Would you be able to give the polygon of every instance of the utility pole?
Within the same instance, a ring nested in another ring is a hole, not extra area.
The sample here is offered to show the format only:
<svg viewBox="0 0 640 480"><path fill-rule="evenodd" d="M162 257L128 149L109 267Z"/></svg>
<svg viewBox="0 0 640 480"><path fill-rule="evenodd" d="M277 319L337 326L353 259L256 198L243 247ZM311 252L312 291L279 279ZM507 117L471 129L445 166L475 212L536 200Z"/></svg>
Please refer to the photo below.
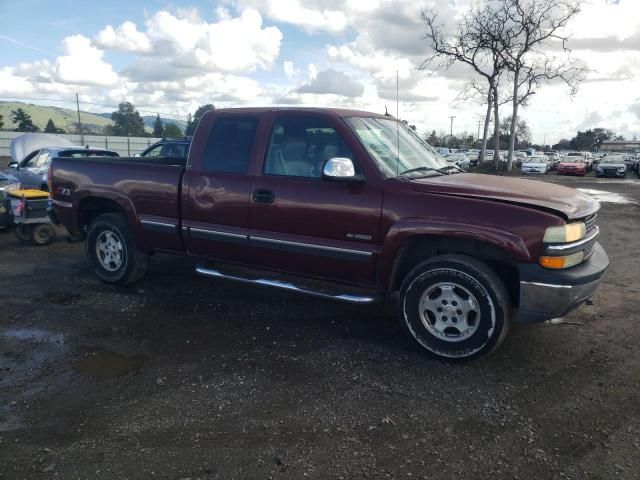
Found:
<svg viewBox="0 0 640 480"><path fill-rule="evenodd" d="M78 94L76 93L77 114L78 120L78 124L81 137L81 145L85 146L84 145L84 139L83 130L81 122L79 104Z"/></svg>
<svg viewBox="0 0 640 480"><path fill-rule="evenodd" d="M453 136L452 132L453 130L453 120L457 117L453 116L449 116L450 122L450 135L449 144L451 143Z"/></svg>

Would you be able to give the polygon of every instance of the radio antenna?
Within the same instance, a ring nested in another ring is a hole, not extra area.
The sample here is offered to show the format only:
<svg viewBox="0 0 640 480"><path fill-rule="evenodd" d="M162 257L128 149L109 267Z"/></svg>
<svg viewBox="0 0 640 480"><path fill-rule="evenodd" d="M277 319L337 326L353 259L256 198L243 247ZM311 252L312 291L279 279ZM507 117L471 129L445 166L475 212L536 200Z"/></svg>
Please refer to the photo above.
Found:
<svg viewBox="0 0 640 480"><path fill-rule="evenodd" d="M396 72L396 118L397 140L397 159L396 176L399 176L400 147L399 121L399 80L398 69Z"/></svg>

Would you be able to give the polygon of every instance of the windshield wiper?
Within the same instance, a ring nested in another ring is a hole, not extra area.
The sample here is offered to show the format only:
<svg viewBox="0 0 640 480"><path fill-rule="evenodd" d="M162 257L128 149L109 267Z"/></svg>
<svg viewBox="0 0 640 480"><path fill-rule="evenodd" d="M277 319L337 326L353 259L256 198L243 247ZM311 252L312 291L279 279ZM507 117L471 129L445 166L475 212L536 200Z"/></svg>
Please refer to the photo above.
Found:
<svg viewBox="0 0 640 480"><path fill-rule="evenodd" d="M456 169L457 173L464 172L464 170L458 166L456 165L448 165L437 171L444 170L448 172L449 169Z"/></svg>
<svg viewBox="0 0 640 480"><path fill-rule="evenodd" d="M428 172L433 171L442 174L446 175L450 175L452 173L448 170L451 168L459 168L454 166L448 166L441 168L435 168L422 166L403 171L398 175L401 176L412 173L419 172Z"/></svg>

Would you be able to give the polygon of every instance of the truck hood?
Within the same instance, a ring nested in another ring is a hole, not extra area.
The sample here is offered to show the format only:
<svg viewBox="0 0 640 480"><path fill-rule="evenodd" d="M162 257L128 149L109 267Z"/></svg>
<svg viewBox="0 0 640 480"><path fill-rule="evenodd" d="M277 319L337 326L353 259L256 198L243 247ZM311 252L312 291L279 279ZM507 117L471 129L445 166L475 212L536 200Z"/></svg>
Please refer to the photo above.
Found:
<svg viewBox="0 0 640 480"><path fill-rule="evenodd" d="M491 175L462 173L437 177L413 179L411 182L414 189L419 192L476 198L494 201L505 202L557 212L568 220L583 218L597 211L600 207L599 203L591 197L574 189L550 183L530 180L510 178Z"/></svg>

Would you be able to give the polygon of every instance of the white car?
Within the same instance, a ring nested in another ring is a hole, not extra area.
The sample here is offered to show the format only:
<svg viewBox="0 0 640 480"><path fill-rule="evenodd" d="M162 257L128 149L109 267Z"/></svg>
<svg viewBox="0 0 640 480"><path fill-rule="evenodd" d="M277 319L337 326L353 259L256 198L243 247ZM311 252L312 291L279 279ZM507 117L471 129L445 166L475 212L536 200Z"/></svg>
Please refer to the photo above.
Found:
<svg viewBox="0 0 640 480"><path fill-rule="evenodd" d="M522 172L526 174L546 174L550 169L548 160L546 156L530 156L523 160L521 168Z"/></svg>
<svg viewBox="0 0 640 480"><path fill-rule="evenodd" d="M450 163L452 163L458 166L464 170L468 169L470 165L470 160L465 153L451 153L443 156Z"/></svg>

